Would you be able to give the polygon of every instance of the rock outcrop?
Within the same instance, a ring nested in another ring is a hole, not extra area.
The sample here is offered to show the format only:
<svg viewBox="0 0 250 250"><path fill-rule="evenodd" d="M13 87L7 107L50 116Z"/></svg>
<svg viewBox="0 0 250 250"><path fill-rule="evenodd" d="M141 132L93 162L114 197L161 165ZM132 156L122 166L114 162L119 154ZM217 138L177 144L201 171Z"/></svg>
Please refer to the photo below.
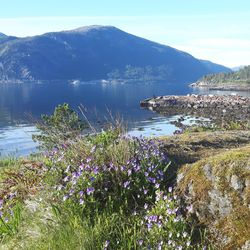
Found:
<svg viewBox="0 0 250 250"><path fill-rule="evenodd" d="M196 217L200 223L209 228L213 236L215 242L219 249L249 249L250 231L250 145L236 149L232 149L200 160L195 163L186 165L180 169L177 178L177 188L181 196L192 208L190 213Z"/></svg>
<svg viewBox="0 0 250 250"><path fill-rule="evenodd" d="M168 115L182 114L183 115L188 114L192 115L196 115L209 118L213 120L223 119L232 121L235 120L250 120L250 98L243 97L239 96L229 96L201 95L196 95L192 95L182 96L163 96L147 99L141 102L141 106L157 112L159 112Z"/></svg>

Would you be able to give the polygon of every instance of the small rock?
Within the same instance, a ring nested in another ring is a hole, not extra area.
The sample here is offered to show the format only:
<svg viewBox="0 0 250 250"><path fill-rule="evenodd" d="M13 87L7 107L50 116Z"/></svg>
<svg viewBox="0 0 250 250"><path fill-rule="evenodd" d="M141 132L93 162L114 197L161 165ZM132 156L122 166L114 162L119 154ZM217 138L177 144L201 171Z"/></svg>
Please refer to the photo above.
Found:
<svg viewBox="0 0 250 250"><path fill-rule="evenodd" d="M231 180L231 184L232 188L234 188L236 190L243 190L243 186L244 187L242 182L241 181L238 176L234 175L232 175Z"/></svg>

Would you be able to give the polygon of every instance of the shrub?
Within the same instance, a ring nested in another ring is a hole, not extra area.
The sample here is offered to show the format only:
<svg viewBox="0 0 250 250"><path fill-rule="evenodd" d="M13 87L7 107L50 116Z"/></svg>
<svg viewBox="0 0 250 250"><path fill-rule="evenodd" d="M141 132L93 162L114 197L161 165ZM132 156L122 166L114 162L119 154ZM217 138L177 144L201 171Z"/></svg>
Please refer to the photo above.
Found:
<svg viewBox="0 0 250 250"><path fill-rule="evenodd" d="M54 112L51 116L47 115L41 115L41 122L36 124L39 134L33 135L33 140L39 142L41 148L46 149L51 149L70 140L74 140L78 136L80 135L83 130L87 128L87 124L81 120L75 111L70 108L68 104L62 104L64 105L59 105L55 108Z"/></svg>

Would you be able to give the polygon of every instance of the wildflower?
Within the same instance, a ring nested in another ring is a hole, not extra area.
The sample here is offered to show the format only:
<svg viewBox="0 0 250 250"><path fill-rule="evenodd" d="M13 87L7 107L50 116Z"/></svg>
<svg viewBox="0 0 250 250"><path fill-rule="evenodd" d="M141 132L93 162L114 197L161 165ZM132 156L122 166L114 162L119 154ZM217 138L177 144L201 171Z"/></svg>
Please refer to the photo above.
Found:
<svg viewBox="0 0 250 250"><path fill-rule="evenodd" d="M128 173L128 177L129 176L132 174L132 170L130 168L127 173Z"/></svg>
<svg viewBox="0 0 250 250"><path fill-rule="evenodd" d="M79 192L80 197L82 197L84 193L82 190L80 191Z"/></svg>
<svg viewBox="0 0 250 250"><path fill-rule="evenodd" d="M156 182L155 187L157 190L160 186L160 184L158 183L157 184Z"/></svg>
<svg viewBox="0 0 250 250"><path fill-rule="evenodd" d="M96 145L94 145L91 149L91 151L89 152L94 153L96 149Z"/></svg>
<svg viewBox="0 0 250 250"><path fill-rule="evenodd" d="M70 170L71 166L69 165L68 165L65 171L67 174Z"/></svg>
<svg viewBox="0 0 250 250"><path fill-rule="evenodd" d="M0 199L0 210L3 206L3 199Z"/></svg>
<svg viewBox="0 0 250 250"><path fill-rule="evenodd" d="M145 195L149 192L147 191L149 190L145 189L143 191Z"/></svg>
<svg viewBox="0 0 250 250"><path fill-rule="evenodd" d="M139 240L138 241L138 245L141 246L142 246L143 242L143 240L141 239Z"/></svg>
<svg viewBox="0 0 250 250"><path fill-rule="evenodd" d="M160 221L158 222L157 223L158 228L161 228L162 227L162 223Z"/></svg>
<svg viewBox="0 0 250 250"><path fill-rule="evenodd" d="M70 178L71 177L67 176L63 179L64 182L68 182Z"/></svg>
<svg viewBox="0 0 250 250"><path fill-rule="evenodd" d="M121 171L125 171L126 169L126 167L125 166L121 166Z"/></svg>
<svg viewBox="0 0 250 250"><path fill-rule="evenodd" d="M108 240L106 240L104 245L104 249L107 249L110 243L110 241Z"/></svg>
<svg viewBox="0 0 250 250"><path fill-rule="evenodd" d="M82 171L83 171L84 167L84 164L82 164L79 166L79 170Z"/></svg>
<svg viewBox="0 0 250 250"><path fill-rule="evenodd" d="M183 234L182 234L184 238L186 238L188 234L187 232L183 232Z"/></svg>
<svg viewBox="0 0 250 250"><path fill-rule="evenodd" d="M10 193L9 195L9 199L11 200L17 195L14 193Z"/></svg>
<svg viewBox="0 0 250 250"><path fill-rule="evenodd" d="M57 187L57 191L61 191L63 187L64 186L60 185Z"/></svg>
<svg viewBox="0 0 250 250"><path fill-rule="evenodd" d="M158 218L158 216L156 215L153 215L149 216L149 221L151 221L156 222Z"/></svg>
<svg viewBox="0 0 250 250"><path fill-rule="evenodd" d="M90 157L86 159L87 164L88 163L92 161L92 159Z"/></svg>
<svg viewBox="0 0 250 250"><path fill-rule="evenodd" d="M90 177L90 181L92 182L96 179L94 177Z"/></svg>
<svg viewBox="0 0 250 250"><path fill-rule="evenodd" d="M86 190L87 195L88 195L92 194L95 190L95 188L93 187L87 188L87 192Z"/></svg>
<svg viewBox="0 0 250 250"><path fill-rule="evenodd" d="M82 205L83 205L84 201L82 198L79 200L79 204Z"/></svg>
<svg viewBox="0 0 250 250"><path fill-rule="evenodd" d="M144 209L147 210L148 208L148 204L146 202L144 205Z"/></svg>
<svg viewBox="0 0 250 250"><path fill-rule="evenodd" d="M127 182L124 182L123 186L125 187L123 188L128 188L130 184L130 181L125 181Z"/></svg>
<svg viewBox="0 0 250 250"><path fill-rule="evenodd" d="M152 177L150 177L149 176L148 181L154 184L156 183L156 179Z"/></svg>
<svg viewBox="0 0 250 250"><path fill-rule="evenodd" d="M173 188L171 187L168 188L169 193L171 193L173 190Z"/></svg>
<svg viewBox="0 0 250 250"><path fill-rule="evenodd" d="M186 207L186 208L189 213L192 213L193 212L193 208L192 204Z"/></svg>
<svg viewBox="0 0 250 250"><path fill-rule="evenodd" d="M70 197L68 195L64 195L63 200L64 201L65 201Z"/></svg>
<svg viewBox="0 0 250 250"><path fill-rule="evenodd" d="M151 223L147 223L148 232L149 231L151 230L153 225Z"/></svg>

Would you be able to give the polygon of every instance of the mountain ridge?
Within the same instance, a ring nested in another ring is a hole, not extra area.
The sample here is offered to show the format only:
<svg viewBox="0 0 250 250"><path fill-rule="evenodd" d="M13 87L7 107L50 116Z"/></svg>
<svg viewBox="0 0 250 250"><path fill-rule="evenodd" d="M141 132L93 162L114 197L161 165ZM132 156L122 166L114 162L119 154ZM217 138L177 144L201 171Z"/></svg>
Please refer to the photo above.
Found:
<svg viewBox="0 0 250 250"><path fill-rule="evenodd" d="M87 80L94 80L112 78L141 79L149 79L173 81L193 81L206 74L224 71L229 69L223 66L214 64L210 62L210 68L203 62L189 54L166 45L161 44L130 34L112 26L93 25L80 27L76 29L57 32L50 32L40 35L21 38L7 36L0 40L0 80L4 81L19 80L68 80L72 79ZM212 69L211 65L217 69Z"/></svg>

